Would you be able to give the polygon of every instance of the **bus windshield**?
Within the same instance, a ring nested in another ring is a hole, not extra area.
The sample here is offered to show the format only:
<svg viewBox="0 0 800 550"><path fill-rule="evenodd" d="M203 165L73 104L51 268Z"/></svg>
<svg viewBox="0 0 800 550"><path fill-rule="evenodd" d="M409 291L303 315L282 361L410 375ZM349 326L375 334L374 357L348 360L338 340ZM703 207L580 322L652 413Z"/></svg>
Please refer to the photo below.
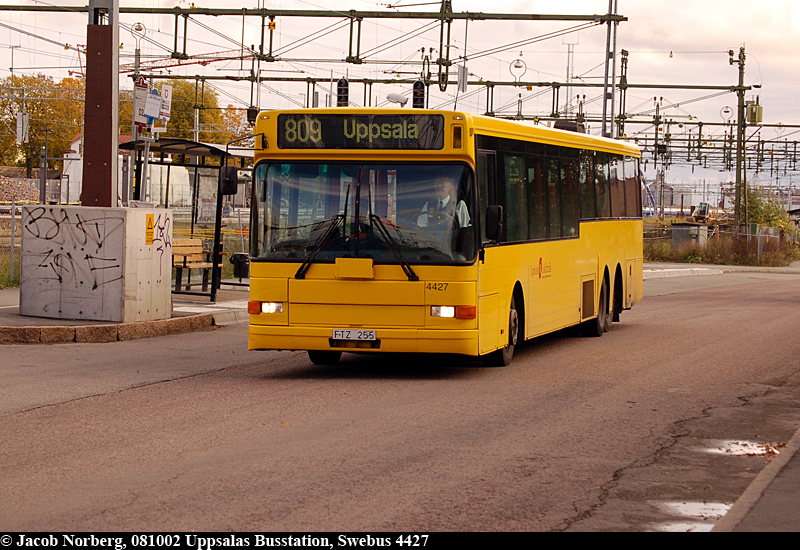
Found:
<svg viewBox="0 0 800 550"><path fill-rule="evenodd" d="M472 170L464 164L438 164L275 163L265 162L257 166L254 175L254 198L251 225L251 258L313 262L329 262L337 258L371 258L377 263L472 263L476 254L474 177Z"/></svg>

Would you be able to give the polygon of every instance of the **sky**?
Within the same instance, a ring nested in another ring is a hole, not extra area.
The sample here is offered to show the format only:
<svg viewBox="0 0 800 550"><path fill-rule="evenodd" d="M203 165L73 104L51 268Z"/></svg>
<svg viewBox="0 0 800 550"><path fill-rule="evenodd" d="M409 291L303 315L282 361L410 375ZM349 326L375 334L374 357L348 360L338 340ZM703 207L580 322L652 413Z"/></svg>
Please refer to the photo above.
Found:
<svg viewBox="0 0 800 550"><path fill-rule="evenodd" d="M763 0L757 3L741 0L617 0L617 12L628 19L617 26L617 51L628 50L628 83L733 86L738 83L738 64L730 65L728 51L745 47L745 85L758 86L747 93L747 100L757 100L764 107L764 123L787 125L781 128L762 128L759 138L798 140L800 125L795 86L800 70L800 3L795 0ZM559 33L578 24L564 21L455 21L451 27L451 60L462 65L464 53L471 80L567 82L570 48L573 52L570 78L578 82L602 84L607 26L594 24L578 32ZM382 50L366 59L388 62L356 65L320 61L344 58L348 54L349 28L337 19L279 18L274 46L285 62L260 64L261 76L395 78L396 72L409 79L420 69L421 49L439 49L439 24L416 36L428 20L366 19L362 24L361 53ZM65 14L0 11L0 77L9 76L13 61L14 73L44 73L59 79L82 71L77 54L63 46L85 44L86 13ZM722 122L731 118L726 108L736 111L736 94L698 90L630 89L625 111L644 123L653 116L657 102L662 115L675 121ZM453 12L480 11L495 13L575 14L586 15L608 13L609 0L515 1L452 0ZM140 47L144 61L166 58L173 44L174 20L172 16L122 15L120 63L132 63L136 42L129 28L139 21L148 29ZM189 25L187 54L194 55L238 49L243 37L242 17L198 17ZM292 10L437 11L438 5L420 5L426 0L397 0L394 5L366 0L241 0L236 7ZM525 115L549 114L553 99L550 90L507 87L494 90L494 111L511 115L517 112L519 99ZM264 109L294 107L305 102L306 84L265 83L254 102ZM228 61L171 68L163 75L246 75L254 68L250 62ZM246 82L215 82L221 103L244 107L251 103L251 85ZM732 174L675 167L665 175L667 181L726 181ZM486 111L487 95L483 87L459 94L457 109L477 113ZM578 105L576 95L586 96L584 110L588 115L602 113L601 90L574 87L572 106ZM374 85L369 102L373 105L387 105L386 94L399 93L410 97L410 84ZM121 7L189 7L192 2L185 0L120 0ZM0 1L0 5L37 5L86 6L87 0L37 1L33 0ZM455 85L442 93L437 90L431 97L430 107L454 109ZM244 25L244 45L260 43L260 23L253 17ZM295 42L332 25L342 28L328 29L323 37L299 47ZM193 0L197 7L230 7L231 3L221 0ZM364 104L363 85L351 85L351 102ZM653 129L649 124L626 126L628 137ZM512 44L552 33L558 35L516 47ZM121 76L121 88L131 88L130 77ZM560 93L560 109L567 108L567 93ZM322 104L331 86L319 86ZM590 124L591 133L600 133L599 124ZM782 181L800 184L789 174ZM386 42L403 37L393 48ZM516 60L524 62L519 70L512 65ZM509 49L487 53L503 45Z"/></svg>

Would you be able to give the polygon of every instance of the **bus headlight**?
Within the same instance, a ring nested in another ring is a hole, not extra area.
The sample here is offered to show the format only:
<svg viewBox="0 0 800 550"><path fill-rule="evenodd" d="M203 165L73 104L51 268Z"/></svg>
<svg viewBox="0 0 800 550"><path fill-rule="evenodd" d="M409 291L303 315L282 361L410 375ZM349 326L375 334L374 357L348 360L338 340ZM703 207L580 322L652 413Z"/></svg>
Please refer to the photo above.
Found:
<svg viewBox="0 0 800 550"><path fill-rule="evenodd" d="M470 319L476 319L476 306L431 306L431 316L445 318Z"/></svg>
<svg viewBox="0 0 800 550"><path fill-rule="evenodd" d="M283 302L271 302L249 301L248 304L248 313L252 314L269 313L283 313Z"/></svg>
<svg viewBox="0 0 800 550"><path fill-rule="evenodd" d="M431 316L436 317L440 317L451 318L455 317L455 307L451 306L431 306Z"/></svg>
<svg viewBox="0 0 800 550"><path fill-rule="evenodd" d="M262 302L262 313L283 313L283 302Z"/></svg>

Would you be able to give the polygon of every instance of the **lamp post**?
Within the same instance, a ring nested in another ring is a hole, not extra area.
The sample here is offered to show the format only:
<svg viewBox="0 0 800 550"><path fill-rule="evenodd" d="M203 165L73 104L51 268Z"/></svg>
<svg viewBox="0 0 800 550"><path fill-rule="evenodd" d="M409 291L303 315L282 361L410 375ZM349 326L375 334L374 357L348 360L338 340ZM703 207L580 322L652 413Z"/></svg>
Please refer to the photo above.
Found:
<svg viewBox="0 0 800 550"><path fill-rule="evenodd" d="M146 33L146 28L144 24L140 22L135 22L130 31L136 43L135 54L135 64L133 78L134 85L133 90L132 115L131 138L132 142L136 141L138 137L138 128L136 124L137 109L136 92L136 83L139 77L140 61L140 44ZM131 150L125 184L122 190L122 203L127 206L132 197L133 185L135 174L134 150Z"/></svg>
<svg viewBox="0 0 800 550"><path fill-rule="evenodd" d="M730 65L737 64L739 69L739 82L736 90L738 98L737 123L736 164L735 205L734 220L738 230L739 227L742 223L747 224L747 218L746 181L743 176L743 172L745 129L745 88L744 83L745 51L744 47L740 47L738 58L735 58L733 49L729 51L729 61Z"/></svg>
<svg viewBox="0 0 800 550"><path fill-rule="evenodd" d="M527 66L525 62L521 59L517 59L509 64L509 71L517 84L527 71Z"/></svg>
<svg viewBox="0 0 800 550"><path fill-rule="evenodd" d="M133 77L135 83L139 76L140 60L140 44L142 39L146 33L146 26L140 22L136 22L131 28L131 33L136 43L135 54L135 65ZM136 116L137 103L136 100L135 85L134 88L132 118L132 140L135 141L137 137Z"/></svg>
<svg viewBox="0 0 800 550"><path fill-rule="evenodd" d="M509 71L517 84L519 83L524 75L527 71L527 65L523 60L518 58L509 64ZM518 95L518 111L515 117L518 121L523 118L522 111L522 98L520 92Z"/></svg>

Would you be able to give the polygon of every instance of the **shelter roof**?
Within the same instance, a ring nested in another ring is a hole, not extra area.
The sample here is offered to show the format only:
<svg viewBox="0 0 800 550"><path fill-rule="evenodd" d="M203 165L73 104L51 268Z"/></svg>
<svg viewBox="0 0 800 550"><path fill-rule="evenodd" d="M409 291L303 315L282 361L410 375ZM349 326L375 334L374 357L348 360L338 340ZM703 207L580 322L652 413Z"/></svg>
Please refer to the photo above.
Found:
<svg viewBox="0 0 800 550"><path fill-rule="evenodd" d="M157 141L150 142L149 152L156 154L189 155L205 157L214 157L219 158L227 156L251 158L255 155L252 149L237 147L232 147L226 151L225 145L211 144L176 138L162 138ZM132 150L143 151L145 147L146 142L142 140L136 140L138 141L119 144L119 148L123 150Z"/></svg>

